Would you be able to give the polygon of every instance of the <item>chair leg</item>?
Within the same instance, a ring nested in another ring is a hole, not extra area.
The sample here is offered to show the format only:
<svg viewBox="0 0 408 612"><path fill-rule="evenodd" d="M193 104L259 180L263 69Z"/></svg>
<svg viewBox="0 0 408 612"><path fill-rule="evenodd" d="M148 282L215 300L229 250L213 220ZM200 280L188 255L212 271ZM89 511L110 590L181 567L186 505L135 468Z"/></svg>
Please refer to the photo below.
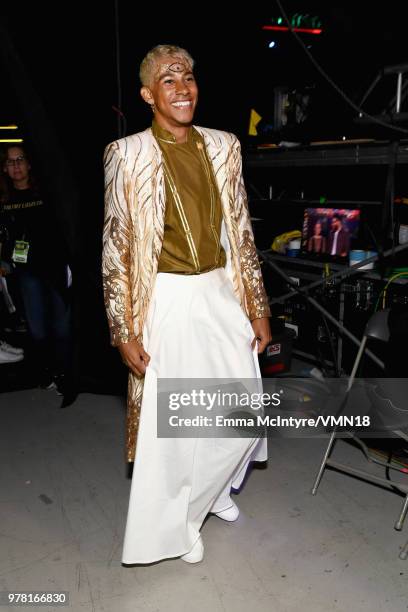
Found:
<svg viewBox="0 0 408 612"><path fill-rule="evenodd" d="M408 557L408 541L407 541L401 551L399 555L399 558L402 560L406 560Z"/></svg>
<svg viewBox="0 0 408 612"><path fill-rule="evenodd" d="M336 430L334 430L331 435L329 441L328 445L323 458L311 492L312 495L315 495L317 491L319 485L325 469L327 461L331 452L333 446L336 439Z"/></svg>
<svg viewBox="0 0 408 612"><path fill-rule="evenodd" d="M347 386L346 395L336 416L339 416L343 412L348 400L349 393L351 389L355 379L368 337L365 333L361 342L358 351ZM328 459L336 438L336 429L334 429L332 433L325 453L317 475L311 492L312 496L316 494L319 485L325 469L326 465Z"/></svg>
<svg viewBox="0 0 408 612"><path fill-rule="evenodd" d="M405 498L401 512L399 517L394 527L396 530L401 531L403 526L404 520L406 516L408 509L408 493Z"/></svg>

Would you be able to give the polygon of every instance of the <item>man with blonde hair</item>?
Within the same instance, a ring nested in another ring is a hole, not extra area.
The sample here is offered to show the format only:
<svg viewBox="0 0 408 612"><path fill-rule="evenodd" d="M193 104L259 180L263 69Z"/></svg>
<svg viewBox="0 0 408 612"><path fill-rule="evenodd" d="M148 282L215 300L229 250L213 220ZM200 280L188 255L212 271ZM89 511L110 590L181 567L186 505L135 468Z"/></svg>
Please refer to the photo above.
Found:
<svg viewBox="0 0 408 612"><path fill-rule="evenodd" d="M105 221L103 245L103 276L105 299L112 344L119 349L122 359L129 369L127 432L127 457L134 465L122 561L127 564L148 563L171 557L181 557L185 562L196 563L204 557L200 529L207 514L211 512L224 520L235 521L240 511L230 497L231 489L240 487L250 460L266 460L266 440L257 438L158 437L157 386L160 379L260 379L256 352L262 352L271 339L268 302L256 253L242 176L242 164L239 141L233 134L192 125L198 96L191 55L180 47L161 45L151 50L142 61L140 71L142 98L151 106L154 116L151 129L112 142L105 150Z"/></svg>
<svg viewBox="0 0 408 612"><path fill-rule="evenodd" d="M182 59L184 63L192 69L194 68L194 61L190 54L185 49L172 45L158 45L148 52L141 64L140 67L139 75L142 86L149 87L154 81L154 76L162 57L170 56Z"/></svg>

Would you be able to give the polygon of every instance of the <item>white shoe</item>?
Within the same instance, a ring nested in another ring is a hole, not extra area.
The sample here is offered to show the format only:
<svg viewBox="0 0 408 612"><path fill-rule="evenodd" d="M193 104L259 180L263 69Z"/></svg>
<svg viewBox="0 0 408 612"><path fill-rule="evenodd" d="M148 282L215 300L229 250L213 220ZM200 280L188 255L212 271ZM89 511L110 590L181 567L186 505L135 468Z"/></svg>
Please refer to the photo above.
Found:
<svg viewBox="0 0 408 612"><path fill-rule="evenodd" d="M14 347L10 345L6 342L4 341L0 341L0 350L15 355L21 355L25 354L23 349L18 347Z"/></svg>
<svg viewBox="0 0 408 612"><path fill-rule="evenodd" d="M200 535L193 547L189 552L179 558L188 563L197 563L202 561L204 552L204 548L201 536Z"/></svg>
<svg viewBox="0 0 408 612"><path fill-rule="evenodd" d="M240 512L238 507L232 499L231 500L231 506L219 512L214 512L214 514L223 520L230 522L233 522L237 520Z"/></svg>
<svg viewBox="0 0 408 612"><path fill-rule="evenodd" d="M16 355L5 351L0 348L0 364L11 363L19 362L20 361L24 359L24 356L20 354L21 355Z"/></svg>

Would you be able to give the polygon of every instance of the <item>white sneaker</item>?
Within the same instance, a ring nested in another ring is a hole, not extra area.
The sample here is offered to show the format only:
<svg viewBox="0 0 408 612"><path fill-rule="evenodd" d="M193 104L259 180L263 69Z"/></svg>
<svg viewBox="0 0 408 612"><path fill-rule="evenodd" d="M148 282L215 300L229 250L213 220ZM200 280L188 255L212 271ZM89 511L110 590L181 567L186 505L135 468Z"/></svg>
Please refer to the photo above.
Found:
<svg viewBox="0 0 408 612"><path fill-rule="evenodd" d="M204 548L202 540L201 535L200 535L193 547L189 552L179 558L188 563L197 563L202 561L204 552Z"/></svg>
<svg viewBox="0 0 408 612"><path fill-rule="evenodd" d="M24 355L18 354L20 355L16 355L5 351L0 348L0 364L11 363L19 362L20 361L24 359Z"/></svg>
<svg viewBox="0 0 408 612"><path fill-rule="evenodd" d="M6 342L4 341L0 341L0 350L16 355L21 355L25 354L23 349L18 347L14 347L10 345Z"/></svg>
<svg viewBox="0 0 408 612"><path fill-rule="evenodd" d="M233 522L237 520L240 512L238 507L232 499L231 500L231 506L219 512L215 512L212 514L214 514L223 520L230 522Z"/></svg>

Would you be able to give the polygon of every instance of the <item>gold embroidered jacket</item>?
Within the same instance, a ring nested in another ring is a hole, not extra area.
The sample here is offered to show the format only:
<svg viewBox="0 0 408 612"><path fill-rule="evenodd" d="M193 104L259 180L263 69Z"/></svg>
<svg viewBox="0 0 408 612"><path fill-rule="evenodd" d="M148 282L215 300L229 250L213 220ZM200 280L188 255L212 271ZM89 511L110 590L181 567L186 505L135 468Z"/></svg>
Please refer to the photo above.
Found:
<svg viewBox="0 0 408 612"><path fill-rule="evenodd" d="M115 141L106 147L104 157L105 179L105 219L103 237L102 271L105 304L110 331L112 346L128 342L134 339L143 340L143 328L155 279L164 234L165 186L161 150L150 129ZM226 251L227 261L226 270L230 277L237 297L250 320L271 315L254 243L242 173L242 161L239 140L232 134L208 128L195 127L203 137L209 158L212 164L221 198L223 217L229 245ZM128 462L134 460L136 440L143 386L143 380L130 372L128 386L126 453Z"/></svg>

